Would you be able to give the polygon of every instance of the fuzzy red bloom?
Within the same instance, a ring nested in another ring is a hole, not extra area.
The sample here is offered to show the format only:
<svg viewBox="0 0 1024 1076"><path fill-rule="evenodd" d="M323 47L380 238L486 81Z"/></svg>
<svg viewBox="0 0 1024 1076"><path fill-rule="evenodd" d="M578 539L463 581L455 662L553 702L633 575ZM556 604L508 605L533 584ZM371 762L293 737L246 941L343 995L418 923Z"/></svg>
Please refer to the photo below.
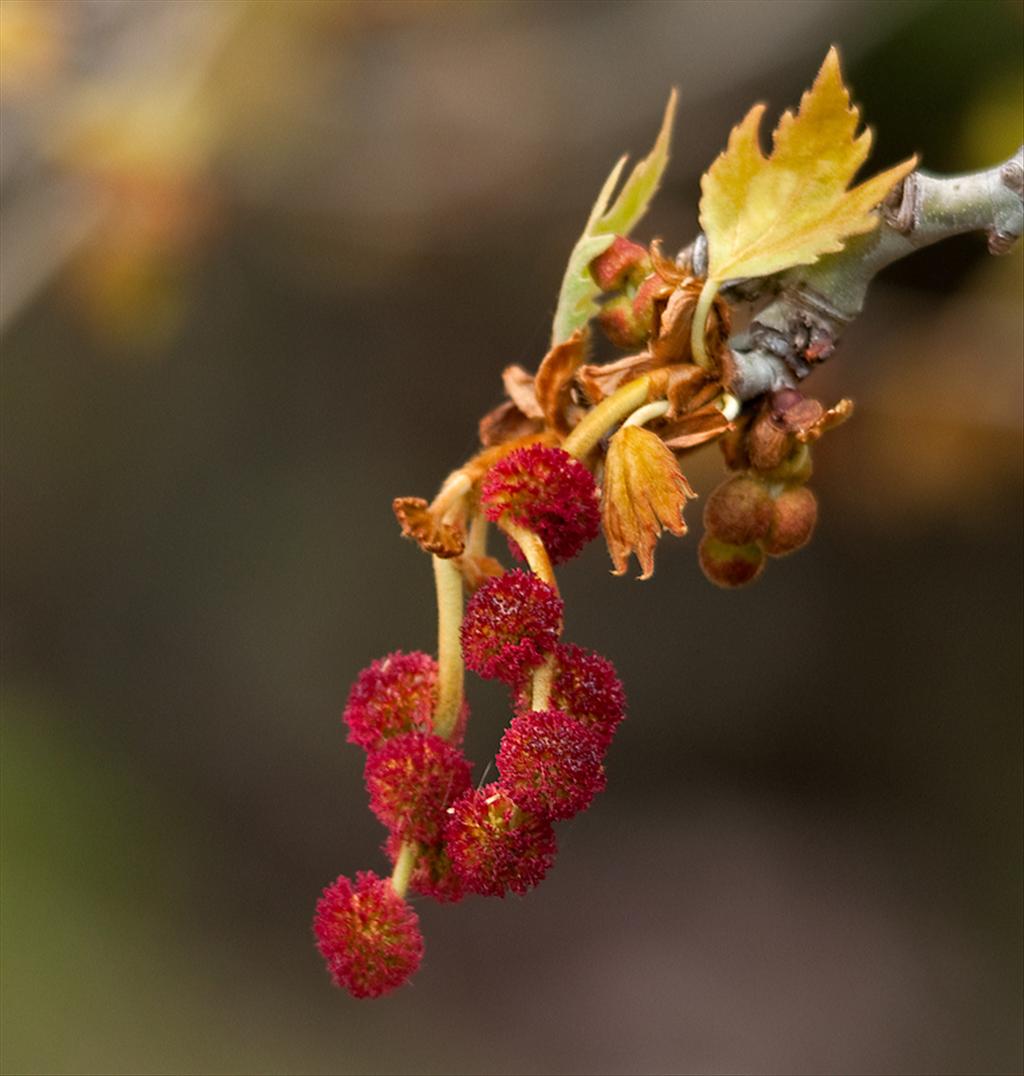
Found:
<svg viewBox="0 0 1024 1076"><path fill-rule="evenodd" d="M505 514L515 523L536 533L542 541L553 563L560 563L577 555L585 544L595 538L600 528L600 511L594 478L584 465L560 448L534 444L513 451L492 467L484 479L481 490L481 502L488 519L497 522ZM509 544L512 554L523 560L518 544L510 539Z"/></svg>
<svg viewBox="0 0 1024 1076"><path fill-rule="evenodd" d="M554 588L530 573L515 569L484 583L467 603L461 634L464 661L467 667L487 679L500 679L511 685L517 684L529 669L541 663L557 642L561 627L564 605Z"/></svg>
<svg viewBox="0 0 1024 1076"><path fill-rule="evenodd" d="M598 738L603 748L608 747L619 724L625 716L625 697L623 688L612 663L601 655L572 644L559 644L555 651L557 670L549 700L550 707L567 713L590 729ZM520 695L520 709L529 709L528 689L524 686Z"/></svg>
<svg viewBox="0 0 1024 1076"><path fill-rule="evenodd" d="M450 858L441 844L421 846L410 879L410 887L413 891L442 903L456 903L466 895L465 885L453 868ZM395 834L390 834L383 849L394 865L402 845L402 839Z"/></svg>
<svg viewBox="0 0 1024 1076"><path fill-rule="evenodd" d="M468 890L482 895L503 897L508 890L521 895L541 881L552 864L556 850L555 834L549 820L521 811L496 782L464 794L451 810L445 829L445 846L454 869Z"/></svg>
<svg viewBox="0 0 1024 1076"><path fill-rule="evenodd" d="M432 844L439 839L447 805L456 799L470 786L471 768L459 748L435 735L411 732L390 739L368 757L365 769L365 779L372 810L384 825L402 838Z"/></svg>
<svg viewBox="0 0 1024 1076"><path fill-rule="evenodd" d="M437 666L433 657L421 652L404 653L397 651L372 663L360 673L350 692L342 718L349 728L348 740L370 751L377 750L388 738L411 731L429 733L432 729L432 716L436 701ZM464 706L454 737L454 742L461 742L469 710Z"/></svg>
<svg viewBox="0 0 1024 1076"><path fill-rule="evenodd" d="M355 885L343 875L325 889L317 905L313 925L318 947L336 984L359 998L376 997L402 985L417 969L423 956L423 943L416 914L408 904L394 893L389 881L369 872L358 872Z"/></svg>
<svg viewBox="0 0 1024 1076"><path fill-rule="evenodd" d="M595 795L605 788L606 778L602 762L603 746L597 735L579 721L559 710L526 711L515 717L504 734L496 760L501 786L520 808L553 820L568 819L587 807Z"/></svg>

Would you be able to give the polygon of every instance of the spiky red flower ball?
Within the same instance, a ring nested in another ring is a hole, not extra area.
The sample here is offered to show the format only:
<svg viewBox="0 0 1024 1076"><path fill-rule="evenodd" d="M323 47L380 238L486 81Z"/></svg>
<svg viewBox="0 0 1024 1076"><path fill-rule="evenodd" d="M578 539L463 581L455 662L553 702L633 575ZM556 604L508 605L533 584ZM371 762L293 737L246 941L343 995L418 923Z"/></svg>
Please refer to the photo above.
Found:
<svg viewBox="0 0 1024 1076"><path fill-rule="evenodd" d="M347 877L341 876L325 889L317 905L313 925L318 947L336 984L359 998L377 997L403 984L417 969L423 956L423 942L416 914L404 900L396 895L389 882L370 872L358 872L354 886Z"/></svg>
<svg viewBox="0 0 1024 1076"><path fill-rule="evenodd" d="M600 511L596 486L593 477L587 468L563 449L539 444L533 444L513 451L493 466L484 479L481 489L481 503L488 519L496 523L505 514L515 523L535 532L541 539L553 563L560 563L577 555L584 545L596 537L600 528ZM509 544L512 554L523 560L518 544L510 539Z"/></svg>
<svg viewBox="0 0 1024 1076"><path fill-rule="evenodd" d="M482 895L503 897L508 890L522 895L542 880L553 862L556 850L555 834L549 820L521 811L496 782L465 793L453 806L445 827L445 846L454 869L468 890Z"/></svg>
<svg viewBox="0 0 1024 1076"><path fill-rule="evenodd" d="M456 903L466 895L465 885L453 867L447 852L441 844L421 846L410 878L410 888L417 893L431 898L441 903ZM401 839L395 834L390 834L383 849L394 865L402 845Z"/></svg>
<svg viewBox="0 0 1024 1076"><path fill-rule="evenodd" d="M515 686L529 669L541 663L557 642L561 627L564 605L554 588L527 571L513 570L484 583L467 603L461 634L464 661L467 667L487 679L500 679Z"/></svg>
<svg viewBox="0 0 1024 1076"><path fill-rule="evenodd" d="M619 724L625 716L625 694L613 664L605 657L572 644L560 644L555 649L557 671L550 694L550 708L563 711L588 727L598 738L603 748L607 749ZM519 710L529 710L529 685L524 683L519 695Z"/></svg>
<svg viewBox="0 0 1024 1076"><path fill-rule="evenodd" d="M553 820L568 819L587 807L597 793L605 788L606 778L602 762L603 746L598 737L585 725L560 710L526 711L514 717L503 737L496 759L501 785L520 808Z"/></svg>
<svg viewBox="0 0 1024 1076"><path fill-rule="evenodd" d="M438 841L445 816L445 808L470 786L471 767L459 748L435 735L410 731L389 739L368 757L365 769L365 780L372 810L384 825L404 839L430 844Z"/></svg>
<svg viewBox="0 0 1024 1076"><path fill-rule="evenodd" d="M377 749L389 738L409 731L430 732L436 699L437 665L433 657L421 652L404 653L397 651L372 663L359 674L350 692L342 718L349 728L348 740L370 751ZM453 740L460 743L469 711L464 706Z"/></svg>

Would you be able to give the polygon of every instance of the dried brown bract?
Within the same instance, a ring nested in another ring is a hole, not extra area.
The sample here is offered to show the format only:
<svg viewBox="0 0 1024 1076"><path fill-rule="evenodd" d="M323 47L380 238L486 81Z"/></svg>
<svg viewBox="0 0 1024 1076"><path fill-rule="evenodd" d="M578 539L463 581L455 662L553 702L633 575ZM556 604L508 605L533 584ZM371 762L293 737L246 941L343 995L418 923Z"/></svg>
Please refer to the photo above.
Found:
<svg viewBox="0 0 1024 1076"><path fill-rule="evenodd" d="M393 500L392 508L401 526L403 536L412 539L425 551L446 559L460 556L464 549L464 539L460 528L442 520L423 498L400 497Z"/></svg>

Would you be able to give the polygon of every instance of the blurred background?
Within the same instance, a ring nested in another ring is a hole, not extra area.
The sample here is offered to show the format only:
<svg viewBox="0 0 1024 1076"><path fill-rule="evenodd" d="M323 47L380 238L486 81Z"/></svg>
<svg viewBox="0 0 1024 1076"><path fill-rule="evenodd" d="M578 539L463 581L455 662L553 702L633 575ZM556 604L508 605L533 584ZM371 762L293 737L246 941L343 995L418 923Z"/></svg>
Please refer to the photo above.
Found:
<svg viewBox="0 0 1024 1076"><path fill-rule="evenodd" d="M841 45L847 78L877 135L874 168L919 152L927 169L958 172L1006 159L1021 141L1021 4L1010 0L564 3L3 0L2 19L3 909L3 1069L12 1073L1013 1073L1023 1066L1021 1024L1021 254L990 259L981 235L943 243L891 269L811 391L826 401L855 397L855 420L819 445L814 480L822 515L815 543L736 594L714 590L698 571L699 503L688 539L663 541L653 582L611 577L599 542L561 572L569 639L611 656L625 680L632 710L609 756L609 790L586 815L560 828L560 859L546 883L524 900L419 903L428 956L412 986L378 1002L357 1002L330 986L309 923L319 890L341 872L387 869L362 785L362 751L345 744L339 716L357 670L392 649L434 648L430 563L397 533L391 497L431 494L445 473L474 450L477 418L499 401L501 367L541 359L565 260L603 178L620 151L647 152L671 84L682 92L668 180L638 236L677 249L694 235L699 177L750 103L794 106L832 41ZM481 776L506 718L503 692L475 682L468 749ZM685 466L701 494L720 481L720 454L711 447Z"/></svg>

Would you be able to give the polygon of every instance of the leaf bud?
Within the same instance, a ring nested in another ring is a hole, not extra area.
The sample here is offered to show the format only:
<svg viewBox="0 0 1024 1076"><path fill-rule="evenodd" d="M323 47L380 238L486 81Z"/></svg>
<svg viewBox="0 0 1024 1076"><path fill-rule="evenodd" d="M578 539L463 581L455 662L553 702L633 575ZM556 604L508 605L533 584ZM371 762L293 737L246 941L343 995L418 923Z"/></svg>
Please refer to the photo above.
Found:
<svg viewBox="0 0 1024 1076"><path fill-rule="evenodd" d="M771 527L774 514L774 503L764 483L756 478L748 476L735 476L725 481L712 492L704 507L704 524L707 531L722 541L737 545L743 545L763 539Z"/></svg>
<svg viewBox="0 0 1024 1076"><path fill-rule="evenodd" d="M616 236L610 247L590 263L590 272L601 291L609 292L623 288L627 282L638 281L649 274L652 269L651 256L645 247L622 236Z"/></svg>
<svg viewBox="0 0 1024 1076"><path fill-rule="evenodd" d="M765 555L760 545L756 543L737 545L723 541L710 534L705 534L698 547L699 563L704 574L715 585L725 588L735 588L751 582L763 571Z"/></svg>
<svg viewBox="0 0 1024 1076"><path fill-rule="evenodd" d="M766 553L772 556L782 556L800 549L810 541L817 519L817 501L813 492L804 485L789 487L774 500L774 514L771 527L762 544Z"/></svg>

